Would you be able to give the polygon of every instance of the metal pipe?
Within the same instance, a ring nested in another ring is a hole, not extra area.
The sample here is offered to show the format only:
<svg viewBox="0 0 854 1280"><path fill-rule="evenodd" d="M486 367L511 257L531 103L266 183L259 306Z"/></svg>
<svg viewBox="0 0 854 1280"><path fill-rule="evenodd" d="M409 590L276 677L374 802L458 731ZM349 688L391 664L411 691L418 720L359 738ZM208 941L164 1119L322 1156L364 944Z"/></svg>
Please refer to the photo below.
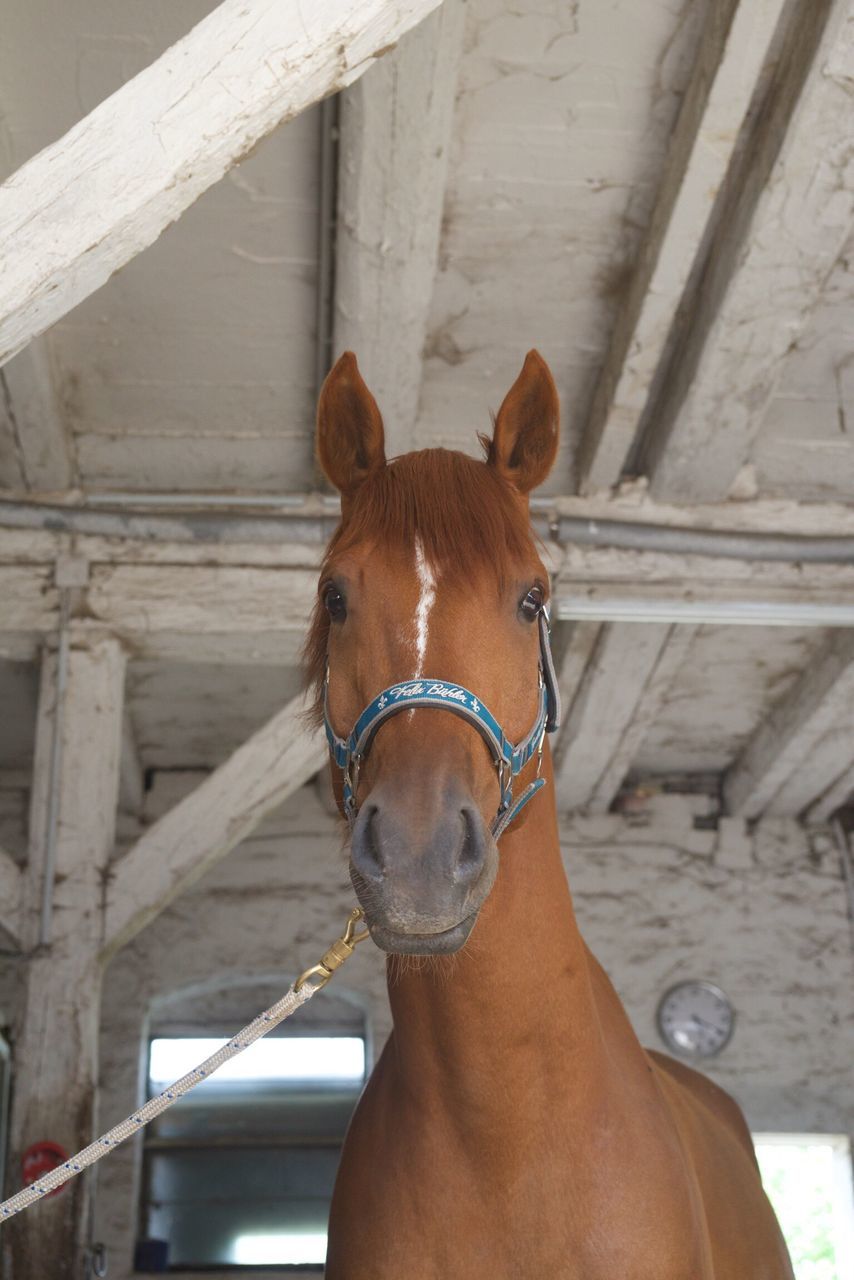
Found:
<svg viewBox="0 0 854 1280"><path fill-rule="evenodd" d="M560 544L570 543L655 552L750 561L765 561L854 564L854 536L814 536L718 530L612 520L597 520L563 516L549 526Z"/></svg>
<svg viewBox="0 0 854 1280"><path fill-rule="evenodd" d="M328 515L259 515L238 513L187 511L165 515L114 510L94 510L83 507L0 501L0 527L127 539L181 543L279 543L287 541L323 545L331 535L338 521L338 514L333 508Z"/></svg>
<svg viewBox="0 0 854 1280"><path fill-rule="evenodd" d="M62 736L69 656L70 589L61 587L59 594L59 624L55 695L48 783L48 806L46 820L44 871L40 933L40 945L46 946L50 945L55 877L58 828L59 794L62 759Z"/></svg>
<svg viewBox="0 0 854 1280"><path fill-rule="evenodd" d="M854 602L825 603L804 599L769 601L722 595L714 590L714 583L707 583L705 596L698 588L696 599L686 599L675 593L654 595L644 591L636 594L620 593L619 588L597 586L586 591L575 591L571 586L561 587L556 596L555 615L558 621L582 621L741 626L823 627L854 627Z"/></svg>
<svg viewBox="0 0 854 1280"><path fill-rule="evenodd" d="M200 543L303 542L311 544L325 543L338 521L337 500L323 495L243 498L218 495L223 507L244 507L252 510L183 510L165 514L122 509L114 494L111 507L92 504L73 506L22 501L0 500L0 527L32 529L156 541ZM854 536L820 536L733 531L565 516L552 519L535 511L531 520L537 532L560 543L748 561L854 565ZM132 495L136 505L192 506L195 501L210 501L188 495ZM254 508L286 507L283 511L255 515Z"/></svg>

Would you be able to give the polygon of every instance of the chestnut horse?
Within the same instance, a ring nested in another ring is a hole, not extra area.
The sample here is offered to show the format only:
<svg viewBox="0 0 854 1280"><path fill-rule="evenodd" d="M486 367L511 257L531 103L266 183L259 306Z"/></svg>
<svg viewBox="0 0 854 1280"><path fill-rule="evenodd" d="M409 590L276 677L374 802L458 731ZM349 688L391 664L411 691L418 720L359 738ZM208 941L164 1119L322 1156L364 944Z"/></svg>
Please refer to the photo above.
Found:
<svg viewBox="0 0 854 1280"><path fill-rule="evenodd" d="M507 783L477 725L436 705L410 705L378 726L362 761L332 761L337 798L352 811L351 876L375 942L389 954L389 992L394 1028L354 1115L343 1151L330 1220L327 1280L793 1280L785 1245L761 1185L749 1132L736 1103L702 1075L639 1044L613 986L581 938L560 852L549 754L524 762L516 788L532 782L539 767L546 784L495 843L490 827ZM385 461L382 418L351 353L342 356L323 385L318 410L318 458L342 499L342 521L327 551L307 653L320 721L327 714L334 753L339 751L370 701L401 689L465 687L517 744L537 724L542 701L538 618L548 598L548 578L529 528L528 493L547 477L557 448L558 400L543 358L532 351L497 416L484 461L436 448Z"/></svg>

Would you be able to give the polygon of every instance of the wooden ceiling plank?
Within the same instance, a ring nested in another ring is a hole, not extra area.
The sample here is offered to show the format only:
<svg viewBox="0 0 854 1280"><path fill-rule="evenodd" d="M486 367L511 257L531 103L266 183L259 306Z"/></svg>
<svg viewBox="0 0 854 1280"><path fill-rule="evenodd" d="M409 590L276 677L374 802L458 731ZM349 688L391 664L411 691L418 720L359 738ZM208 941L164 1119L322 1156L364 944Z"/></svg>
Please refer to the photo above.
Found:
<svg viewBox="0 0 854 1280"><path fill-rule="evenodd" d="M750 819L769 813L795 817L826 792L829 777L834 780L837 772L828 773L828 763L819 747L850 713L854 700L854 630L833 632L824 649L802 675L794 687L771 711L728 772L724 782L724 798L729 812Z"/></svg>
<svg viewBox="0 0 854 1280"><path fill-rule="evenodd" d="M8 429L14 434L20 460L22 485L29 490L45 493L71 489L78 482L63 411L55 389L47 337L36 338L0 371L0 422L6 416Z"/></svg>
<svg viewBox="0 0 854 1280"><path fill-rule="evenodd" d="M715 232L706 238L704 257L679 310L681 320L644 415L645 429L631 468L648 476L653 497L688 502L725 498L749 456L752 441L762 425L788 353L806 327L832 269L854 229L854 157L850 145L850 85L854 70L854 0L810 0L791 9L790 29L760 109L755 111L751 143L738 153L715 213Z"/></svg>
<svg viewBox="0 0 854 1280"><path fill-rule="evenodd" d="M276 0L225 0L184 37L54 143L13 174L0 189L0 242L3 246L3 271L0 277L0 366L63 316L160 235L184 210L278 125L360 77L399 38L436 8L441 0L330 0L318 5L288 5Z"/></svg>
<svg viewBox="0 0 854 1280"><path fill-rule="evenodd" d="M145 793L145 776L129 711L126 706L122 723L121 749L119 771L119 810L125 814L139 815L142 811Z"/></svg>
<svg viewBox="0 0 854 1280"><path fill-rule="evenodd" d="M787 0L724 0L709 6L697 58L672 139L657 199L626 297L619 311L576 461L576 481L584 494L617 484L637 433L648 395L711 214Z"/></svg>
<svg viewBox="0 0 854 1280"><path fill-rule="evenodd" d="M297 661L316 593L316 572L298 569L226 565L121 563L113 566L92 564L88 586L73 591L72 611L83 631L117 634L132 658L292 665ZM578 547L572 549L552 586L555 621L670 623L854 627L854 566L748 563ZM0 564L0 655L26 661L38 643L56 632L58 624L58 594L49 564ZM565 701L569 704L574 676L568 675Z"/></svg>
<svg viewBox="0 0 854 1280"><path fill-rule="evenodd" d="M342 95L333 341L336 353L356 349L363 374L377 399L385 420L387 456L394 456L413 447L422 376L423 350L437 267L458 73L467 10L462 0L446 0L439 11L428 18L371 71Z"/></svg>
<svg viewBox="0 0 854 1280"><path fill-rule="evenodd" d="M614 771L612 762L620 755L622 741L642 703L645 692L671 636L672 628L669 624L608 624L603 627L589 659L572 704L564 710L565 727L562 731L562 748L556 761L555 782L559 810L586 810L595 802L600 808Z"/></svg>
<svg viewBox="0 0 854 1280"><path fill-rule="evenodd" d="M105 944L108 955L126 943L156 915L225 856L322 767L328 755L323 733L306 725L304 698L291 701L182 801L156 822L115 866L107 891Z"/></svg>
<svg viewBox="0 0 854 1280"><path fill-rule="evenodd" d="M848 803L854 794L854 751L849 747L842 758L847 758L846 766L829 787L811 804L805 810L803 814L804 821L811 825L823 825L830 821L838 810ZM836 765L837 769L841 759L837 755Z"/></svg>
<svg viewBox="0 0 854 1280"><path fill-rule="evenodd" d="M19 917L23 879L23 874L21 868L8 851L0 847L0 926L14 942L19 942Z"/></svg>
<svg viewBox="0 0 854 1280"><path fill-rule="evenodd" d="M589 812L603 814L609 811L650 730L658 718L666 703L668 694L687 657L698 628L689 624L672 626L631 716L586 807Z"/></svg>

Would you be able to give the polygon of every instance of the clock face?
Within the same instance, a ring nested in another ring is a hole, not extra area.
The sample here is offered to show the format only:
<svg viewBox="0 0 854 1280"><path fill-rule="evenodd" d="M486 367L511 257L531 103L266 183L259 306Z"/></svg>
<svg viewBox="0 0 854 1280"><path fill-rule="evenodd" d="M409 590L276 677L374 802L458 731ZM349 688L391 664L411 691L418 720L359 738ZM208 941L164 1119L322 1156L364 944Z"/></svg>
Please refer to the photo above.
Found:
<svg viewBox="0 0 854 1280"><path fill-rule="evenodd" d="M733 1031L734 1013L731 1003L723 992L713 984L703 981L685 981L671 988L662 998L657 1011L658 1028L665 1042L674 1052L691 1057L711 1057L719 1053L729 1041Z"/></svg>

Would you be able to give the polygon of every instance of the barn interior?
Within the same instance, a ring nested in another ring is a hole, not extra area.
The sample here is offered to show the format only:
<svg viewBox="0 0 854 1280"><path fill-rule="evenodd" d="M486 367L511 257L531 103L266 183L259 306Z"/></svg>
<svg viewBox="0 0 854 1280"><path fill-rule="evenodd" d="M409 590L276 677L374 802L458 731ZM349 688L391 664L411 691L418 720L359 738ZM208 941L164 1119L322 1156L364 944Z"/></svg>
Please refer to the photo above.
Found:
<svg viewBox="0 0 854 1280"><path fill-rule="evenodd" d="M388 455L436 445L472 453L532 346L549 361L561 398L559 462L531 504L551 572L555 649L564 720L552 745L562 847L582 931L615 983L643 1043L663 1048L655 1014L664 993L683 980L703 979L724 992L736 1014L730 1042L701 1067L738 1099L755 1134L829 1136L849 1187L854 1110L854 885L848 835L854 825L854 7L849 0L459 0L408 5L410 27L352 84L323 83L307 108L235 149L184 212L143 210L129 231L106 138L117 137L130 165L162 114L162 146L177 174L188 175L214 146L203 112L170 128L170 100L150 101L155 123L133 130L120 93L182 50L176 83L203 103L217 77L211 22L239 49L246 6L202 0L29 0L5 5L0 46L0 459L0 1007L7 1064L6 1195L22 1184L21 1153L49 1139L71 1153L136 1107L152 1084L152 1042L228 1036L268 1003L336 937L353 900L322 737L304 721L300 654L320 562L340 509L313 456L318 387L337 354L352 349L385 417ZM369 942L284 1039L340 1036L363 1045L366 1060L332 1090L303 1082L274 1122L262 1091L232 1091L125 1145L19 1229L66 1242L56 1277L96 1273L102 1244L115 1280L168 1264L209 1279L264 1265L269 1275L316 1275L329 1180L354 1092L389 1030L384 962ZM109 234L89 236L26 175L52 151L54 181L72 186L82 153L65 136L85 126ZM74 257L89 263L124 234L124 259L65 298L52 284L32 314L16 308L15 289ZM270 1169L287 1189L287 1216L257 1189ZM850 1226L841 1225L835 1266L854 1266Z"/></svg>

